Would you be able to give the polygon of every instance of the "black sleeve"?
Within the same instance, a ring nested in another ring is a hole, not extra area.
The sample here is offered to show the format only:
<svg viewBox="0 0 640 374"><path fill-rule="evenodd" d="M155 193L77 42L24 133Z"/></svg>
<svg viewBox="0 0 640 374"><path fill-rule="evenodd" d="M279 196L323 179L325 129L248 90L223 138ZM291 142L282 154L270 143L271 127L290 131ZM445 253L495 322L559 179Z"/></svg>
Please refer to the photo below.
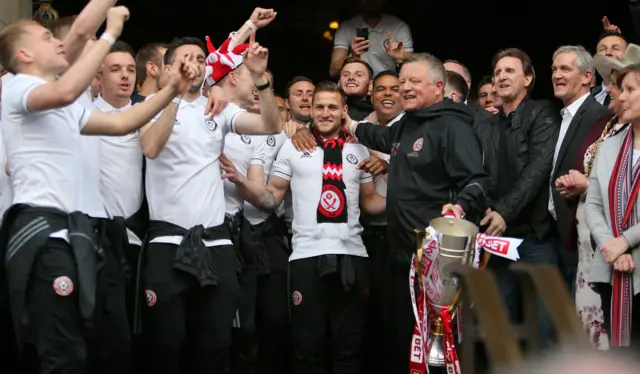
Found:
<svg viewBox="0 0 640 374"><path fill-rule="evenodd" d="M381 126L369 123L363 122L358 124L355 133L356 137L360 143L370 149L387 154L391 154L392 142L392 129L395 126Z"/></svg>
<svg viewBox="0 0 640 374"><path fill-rule="evenodd" d="M549 188L549 181L557 139L561 122L561 118L557 109L552 103L548 103L539 110L528 132L528 158L521 174L514 184L511 192L495 203L495 209L507 223L512 222L520 213L526 207L538 196L541 188Z"/></svg>
<svg viewBox="0 0 640 374"><path fill-rule="evenodd" d="M491 182L485 171L481 144L471 124L461 123L451 124L444 134L443 144L444 164L449 176L455 182L456 198L456 203L462 207L467 217L472 221L483 214L486 209L486 192Z"/></svg>

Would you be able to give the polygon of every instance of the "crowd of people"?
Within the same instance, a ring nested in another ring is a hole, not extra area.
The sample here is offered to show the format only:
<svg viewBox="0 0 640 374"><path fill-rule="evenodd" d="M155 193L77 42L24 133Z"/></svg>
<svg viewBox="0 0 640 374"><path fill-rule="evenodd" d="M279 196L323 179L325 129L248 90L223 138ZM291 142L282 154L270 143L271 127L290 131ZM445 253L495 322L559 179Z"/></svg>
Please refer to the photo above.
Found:
<svg viewBox="0 0 640 374"><path fill-rule="evenodd" d="M530 97L537 77L527 52L513 47L496 52L488 75L475 83L464 64L414 50L410 28L398 18L382 13L382 0L359 0L362 13L340 25L328 68L333 81L316 82L304 76L293 77L282 94L274 92L268 49L255 39L278 15L273 9L256 8L245 23L222 42L196 36L148 44L136 52L119 38L130 14L114 0L91 0L77 16L60 18L45 27L31 20L19 20L0 31L1 96L0 205L4 212L0 235L0 373L255 373L354 374L365 372L407 373L415 321L408 281L417 230L446 213L475 223L487 235L523 239L518 249L520 260L557 266L576 300L576 309L595 348L633 347L640 345L638 300L640 247L640 46L629 44L618 27L603 18L603 31L591 55L582 45L559 46L550 58L555 101ZM516 276L510 271L511 260L493 255L486 268L494 273L511 320L520 321L522 301ZM552 347L556 342L549 315L541 306L539 330L542 346ZM105 32L95 35L106 20Z"/></svg>

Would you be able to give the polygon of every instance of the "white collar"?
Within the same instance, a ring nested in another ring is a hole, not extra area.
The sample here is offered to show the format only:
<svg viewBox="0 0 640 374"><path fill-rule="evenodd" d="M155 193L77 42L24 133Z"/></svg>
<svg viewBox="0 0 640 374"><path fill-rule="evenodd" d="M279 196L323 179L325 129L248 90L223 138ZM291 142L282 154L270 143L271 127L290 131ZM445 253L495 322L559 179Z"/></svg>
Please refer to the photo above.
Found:
<svg viewBox="0 0 640 374"><path fill-rule="evenodd" d="M591 93L587 92L572 103L567 107L564 109L570 113L572 117L576 117L575 116L578 110L585 100L590 94Z"/></svg>
<svg viewBox="0 0 640 374"><path fill-rule="evenodd" d="M93 102L95 107L101 111L108 113L115 112L121 112L131 107L131 102L129 99L129 103L125 106L121 108L116 108L112 106L112 105L105 101L101 95L99 95L97 99Z"/></svg>
<svg viewBox="0 0 640 374"><path fill-rule="evenodd" d="M194 100L190 102L188 102L183 99L180 103L179 109L192 108L194 108L202 106L202 107L206 106L208 99L202 95L200 95Z"/></svg>

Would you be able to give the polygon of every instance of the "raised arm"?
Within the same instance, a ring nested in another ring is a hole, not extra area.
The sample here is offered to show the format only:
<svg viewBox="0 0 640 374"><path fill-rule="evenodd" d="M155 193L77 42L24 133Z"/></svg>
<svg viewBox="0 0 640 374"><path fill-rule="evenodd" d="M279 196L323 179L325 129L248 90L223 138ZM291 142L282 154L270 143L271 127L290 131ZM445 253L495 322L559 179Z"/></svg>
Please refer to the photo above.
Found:
<svg viewBox="0 0 640 374"><path fill-rule="evenodd" d="M82 130L82 134L87 135L124 135L132 132L140 128L147 123L170 103L175 97L184 93L198 74L198 68L191 64L187 63L184 57L175 63L172 72L169 84L151 98L125 111L119 113L107 114L100 112L93 112L90 117L89 120ZM176 75L176 71L181 72Z"/></svg>
<svg viewBox="0 0 640 374"><path fill-rule="evenodd" d="M251 33L250 45L245 54L244 59L244 64L251 74L253 81L258 88L260 100L260 115L249 113L243 113L237 117L235 128L236 133L250 135L268 135L281 133L283 125L274 92L270 87L270 83L267 77L266 73L268 58L268 50L255 42L255 32Z"/></svg>
<svg viewBox="0 0 640 374"><path fill-rule="evenodd" d="M33 89L28 96L26 104L27 108L30 112L36 112L68 106L76 100L89 86L97 73L104 59L111 48L112 42L108 37L118 38L122 32L123 24L129 17L129 10L125 7L114 7L109 10L105 34L110 35L100 39L92 48L90 53L83 54L80 59L67 70L58 80L46 84L40 85Z"/></svg>
<svg viewBox="0 0 640 374"><path fill-rule="evenodd" d="M356 137L359 142L368 148L387 154L391 154L392 142L392 132L395 126L381 126L364 122L359 123L355 122L348 126L348 131L352 136Z"/></svg>
<svg viewBox="0 0 640 374"><path fill-rule="evenodd" d="M89 39L93 38L107 16L108 11L116 4L117 0L91 0L84 8L75 20L68 34L64 40L66 58L69 64L73 64L81 55L84 49L86 43Z"/></svg>
<svg viewBox="0 0 640 374"><path fill-rule="evenodd" d="M233 37L232 42L229 48L230 49L243 43L250 38L251 33L266 26L274 20L277 14L273 9L265 9L257 7L252 13L248 21L243 24L241 28L237 30Z"/></svg>
<svg viewBox="0 0 640 374"><path fill-rule="evenodd" d="M165 146L173 130L173 128L182 98L182 93L179 93L174 100L168 104L155 121L153 120L142 127L140 131L140 140L143 153L148 159L156 159ZM180 68L181 66L180 60L174 63L170 72L170 76L176 76L181 74ZM190 54L183 60L192 66L194 62L194 56ZM183 70L186 65L182 65Z"/></svg>

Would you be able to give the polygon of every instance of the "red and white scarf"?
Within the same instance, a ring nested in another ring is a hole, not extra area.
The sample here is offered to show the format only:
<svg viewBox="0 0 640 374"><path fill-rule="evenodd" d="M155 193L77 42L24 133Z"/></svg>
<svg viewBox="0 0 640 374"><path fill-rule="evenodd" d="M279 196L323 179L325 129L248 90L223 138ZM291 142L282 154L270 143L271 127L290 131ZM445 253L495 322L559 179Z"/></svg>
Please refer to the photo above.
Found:
<svg viewBox="0 0 640 374"><path fill-rule="evenodd" d="M638 213L636 209L636 202L640 188L640 163L633 163L633 129L630 128L625 137L615 163L611 176L608 190L612 230L615 238L621 236L624 231L638 222ZM632 302L633 295L632 282L632 275L625 272L614 271L613 278L613 285L611 305L611 346L630 346Z"/></svg>

